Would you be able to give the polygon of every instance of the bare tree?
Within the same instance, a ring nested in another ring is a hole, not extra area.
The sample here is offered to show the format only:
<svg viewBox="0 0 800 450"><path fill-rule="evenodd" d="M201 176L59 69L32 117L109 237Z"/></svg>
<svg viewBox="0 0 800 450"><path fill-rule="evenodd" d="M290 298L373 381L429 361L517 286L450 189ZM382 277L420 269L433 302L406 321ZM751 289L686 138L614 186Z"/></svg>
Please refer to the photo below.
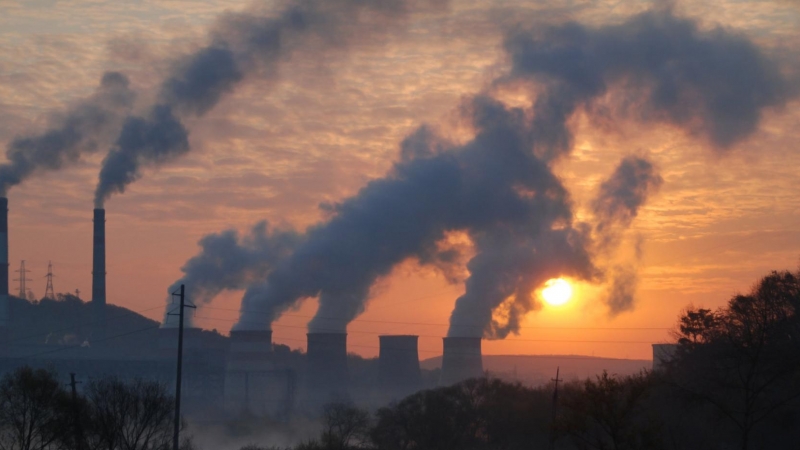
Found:
<svg viewBox="0 0 800 450"><path fill-rule="evenodd" d="M570 437L578 449L612 450L657 449L662 447L657 422L649 417L645 400L654 384L653 379L646 373L623 377L611 376L605 371L594 379L587 379L580 385L565 385L563 397L564 412L558 420L557 427L559 433Z"/></svg>
<svg viewBox="0 0 800 450"><path fill-rule="evenodd" d="M174 410L173 398L167 391L166 387L159 383L137 379L127 382L114 377L110 377L90 382L85 392L88 408L87 432L90 448L101 450L170 450L172 440L172 421Z"/></svg>
<svg viewBox="0 0 800 450"><path fill-rule="evenodd" d="M323 417L325 429L322 435L322 442L327 449L336 450L342 450L350 448L352 441L362 441L368 432L370 426L369 413L349 403L337 402L325 405L323 412Z"/></svg>
<svg viewBox="0 0 800 450"><path fill-rule="evenodd" d="M69 397L54 373L42 369L36 370L26 366L4 376L0 384L0 450L38 450L44 448L64 448L64 440L69 436Z"/></svg>

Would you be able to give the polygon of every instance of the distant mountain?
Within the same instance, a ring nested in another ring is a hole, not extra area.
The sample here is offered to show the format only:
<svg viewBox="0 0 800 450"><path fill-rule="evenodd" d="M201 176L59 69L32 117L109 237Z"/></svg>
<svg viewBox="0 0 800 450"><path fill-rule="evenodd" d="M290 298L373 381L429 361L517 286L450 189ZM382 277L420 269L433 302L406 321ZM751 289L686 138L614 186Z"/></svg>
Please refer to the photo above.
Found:
<svg viewBox="0 0 800 450"><path fill-rule="evenodd" d="M605 370L611 374L628 375L652 368L652 360L615 359L576 355L483 355L483 368L492 375L505 380L516 381L532 386L536 386L548 383L556 374L556 370L560 367L560 379L567 381L580 380L600 374ZM441 368L441 357L435 357L421 361L421 368L429 370Z"/></svg>

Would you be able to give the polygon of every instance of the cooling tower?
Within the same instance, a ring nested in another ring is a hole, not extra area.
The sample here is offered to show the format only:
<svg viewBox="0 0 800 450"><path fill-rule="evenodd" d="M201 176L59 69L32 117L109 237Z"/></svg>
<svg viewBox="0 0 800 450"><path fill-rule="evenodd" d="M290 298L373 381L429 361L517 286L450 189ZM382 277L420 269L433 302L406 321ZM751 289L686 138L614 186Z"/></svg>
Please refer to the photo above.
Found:
<svg viewBox="0 0 800 450"><path fill-rule="evenodd" d="M394 391L411 392L421 388L421 374L418 353L418 336L412 335L385 335L379 337L380 346L379 355L379 384L382 388Z"/></svg>
<svg viewBox="0 0 800 450"><path fill-rule="evenodd" d="M294 381L287 379L291 374L286 370L280 370L272 359L272 331L243 330L239 331L233 330L230 335L230 344L225 371L224 390L224 409L231 414L239 414L245 412L259 416L278 416L290 406L286 403L293 393L289 391L288 383Z"/></svg>
<svg viewBox="0 0 800 450"><path fill-rule="evenodd" d="M8 234L8 199L3 196L0 200L0 298L0 342L6 341L9 336L9 303L8 299L9 293Z"/></svg>
<svg viewBox="0 0 800 450"><path fill-rule="evenodd" d="M483 371L481 351L481 338L475 337L445 337L443 340L443 348L442 369L440 383L442 385L450 385L466 379L483 376Z"/></svg>
<svg viewBox="0 0 800 450"><path fill-rule="evenodd" d="M93 221L94 225L93 252L92 289L92 295L91 300L92 304L102 310L106 303L106 272L105 249L105 209L94 209L94 217Z"/></svg>
<svg viewBox="0 0 800 450"><path fill-rule="evenodd" d="M675 357L678 350L678 344L652 344L652 349L653 361L652 370L656 372L664 370L667 366Z"/></svg>
<svg viewBox="0 0 800 450"><path fill-rule="evenodd" d="M228 359L230 361L250 362L257 363L263 361L269 360L272 353L272 331L242 330L232 330L230 334L230 343Z"/></svg>
<svg viewBox="0 0 800 450"><path fill-rule="evenodd" d="M348 380L346 333L307 333L307 356L308 386L311 390L337 394L346 391Z"/></svg>

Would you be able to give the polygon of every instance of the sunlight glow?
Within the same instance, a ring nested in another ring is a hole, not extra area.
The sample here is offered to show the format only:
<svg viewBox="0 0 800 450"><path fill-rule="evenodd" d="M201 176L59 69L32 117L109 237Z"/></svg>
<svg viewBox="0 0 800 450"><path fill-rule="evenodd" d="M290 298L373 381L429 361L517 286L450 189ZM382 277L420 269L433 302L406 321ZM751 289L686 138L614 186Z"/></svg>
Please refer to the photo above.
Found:
<svg viewBox="0 0 800 450"><path fill-rule="evenodd" d="M568 282L561 278L556 279L551 279L546 282L541 294L544 300L550 305L555 306L559 306L563 305L569 301L572 295L572 288Z"/></svg>

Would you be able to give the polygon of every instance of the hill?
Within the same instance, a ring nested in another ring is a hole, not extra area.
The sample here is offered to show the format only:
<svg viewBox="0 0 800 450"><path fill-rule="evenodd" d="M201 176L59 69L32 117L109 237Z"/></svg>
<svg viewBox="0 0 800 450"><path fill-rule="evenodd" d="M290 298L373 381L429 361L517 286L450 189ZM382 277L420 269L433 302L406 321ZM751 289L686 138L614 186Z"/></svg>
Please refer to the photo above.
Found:
<svg viewBox="0 0 800 450"><path fill-rule="evenodd" d="M98 314L93 305L69 294L58 294L56 299L43 299L33 302L15 297L9 297L10 331L9 338L14 357L37 357L42 354L51 357L112 357L116 359L131 359L152 358L158 355L159 341L163 336L159 331L159 322L150 319L128 309L110 304L105 305L104 314ZM202 331L203 342L224 346L228 338L212 331ZM67 352L55 351L66 347L75 348Z"/></svg>
<svg viewBox="0 0 800 450"><path fill-rule="evenodd" d="M578 380L599 375L605 370L612 374L627 375L639 372L644 369L651 370L652 360L644 360L618 359L575 355L483 355L483 367L492 375L505 380L517 381L530 386L536 386L548 383L556 374L556 370L560 367L560 378L565 381ZM429 370L433 370L441 367L441 357L435 357L421 361L421 368Z"/></svg>

